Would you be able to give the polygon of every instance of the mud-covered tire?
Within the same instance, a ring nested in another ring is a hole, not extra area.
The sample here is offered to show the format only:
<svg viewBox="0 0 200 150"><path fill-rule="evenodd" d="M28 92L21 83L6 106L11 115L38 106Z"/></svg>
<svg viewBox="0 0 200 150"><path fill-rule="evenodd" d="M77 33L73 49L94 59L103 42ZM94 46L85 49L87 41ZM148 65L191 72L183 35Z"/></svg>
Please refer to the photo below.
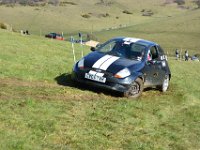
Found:
<svg viewBox="0 0 200 150"><path fill-rule="evenodd" d="M163 81L162 85L159 86L158 88L159 88L161 92L166 92L168 90L169 86L169 75L165 75L165 77Z"/></svg>
<svg viewBox="0 0 200 150"><path fill-rule="evenodd" d="M126 97L132 98L136 98L140 96L141 95L144 88L144 84L142 80L143 79L137 78L130 86L127 91L122 94Z"/></svg>

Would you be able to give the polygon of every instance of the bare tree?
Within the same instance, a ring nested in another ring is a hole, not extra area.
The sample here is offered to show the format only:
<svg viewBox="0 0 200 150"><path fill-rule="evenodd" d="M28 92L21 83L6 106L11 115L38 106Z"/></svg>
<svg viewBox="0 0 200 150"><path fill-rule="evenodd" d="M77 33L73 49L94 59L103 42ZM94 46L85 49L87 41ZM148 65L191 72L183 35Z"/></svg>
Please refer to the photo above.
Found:
<svg viewBox="0 0 200 150"><path fill-rule="evenodd" d="M0 0L0 4L15 4L26 5L35 6L43 4L48 4L55 5L55 6L59 5L60 1L61 0Z"/></svg>
<svg viewBox="0 0 200 150"><path fill-rule="evenodd" d="M175 0L173 1L179 5L184 5L185 4L185 0Z"/></svg>
<svg viewBox="0 0 200 150"><path fill-rule="evenodd" d="M55 6L59 5L60 1L61 0L49 0L49 4L51 4Z"/></svg>
<svg viewBox="0 0 200 150"><path fill-rule="evenodd" d="M200 7L200 0L194 0L194 2L198 7L199 9Z"/></svg>

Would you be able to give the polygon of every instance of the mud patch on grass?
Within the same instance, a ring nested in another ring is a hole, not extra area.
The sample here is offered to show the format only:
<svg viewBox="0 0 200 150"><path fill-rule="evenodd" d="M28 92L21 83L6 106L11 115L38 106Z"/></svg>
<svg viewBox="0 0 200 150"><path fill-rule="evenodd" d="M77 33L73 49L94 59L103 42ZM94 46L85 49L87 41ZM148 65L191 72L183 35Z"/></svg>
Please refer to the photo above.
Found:
<svg viewBox="0 0 200 150"><path fill-rule="evenodd" d="M49 83L46 81L43 82L39 81L26 81L21 79L15 78L0 78L0 85L3 86L14 86L29 87L58 87L58 85L54 83Z"/></svg>
<svg viewBox="0 0 200 150"><path fill-rule="evenodd" d="M86 84L80 83L78 83L74 81L72 81L71 76L71 74L61 74L61 75L56 77L55 79L59 85L63 85L64 86L78 89L82 91L90 91L96 93L94 94L102 95L113 96L111 97L117 98L122 97L122 94L118 92L114 91L101 88L96 88L95 86L91 86Z"/></svg>
<svg viewBox="0 0 200 150"><path fill-rule="evenodd" d="M64 78L67 76L62 76L61 78L57 79L58 84L54 83L45 82L39 81L26 81L21 79L13 78L0 78L0 100L6 100L27 99L46 100L50 101L51 100L59 100L63 101L72 100L78 100L82 101L83 100L85 101L106 99L110 99L114 98L110 95L106 95L106 94L100 90L93 91L89 88L88 88L81 86L80 87L73 84L74 83L68 79L70 78Z"/></svg>

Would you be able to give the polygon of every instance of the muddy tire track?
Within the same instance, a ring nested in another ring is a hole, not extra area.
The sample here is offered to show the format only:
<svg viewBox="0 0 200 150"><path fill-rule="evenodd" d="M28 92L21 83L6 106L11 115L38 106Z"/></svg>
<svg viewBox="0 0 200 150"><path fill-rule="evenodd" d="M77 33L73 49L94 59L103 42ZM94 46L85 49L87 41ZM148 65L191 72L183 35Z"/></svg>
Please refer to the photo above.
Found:
<svg viewBox="0 0 200 150"><path fill-rule="evenodd" d="M101 93L99 94L81 90L76 88L59 85L55 83L50 83L46 81L42 82L43 81L26 81L21 79L13 78L0 78L0 100L7 100L26 99L46 100L59 100L63 101L70 100L95 100L105 98L103 99L110 97Z"/></svg>

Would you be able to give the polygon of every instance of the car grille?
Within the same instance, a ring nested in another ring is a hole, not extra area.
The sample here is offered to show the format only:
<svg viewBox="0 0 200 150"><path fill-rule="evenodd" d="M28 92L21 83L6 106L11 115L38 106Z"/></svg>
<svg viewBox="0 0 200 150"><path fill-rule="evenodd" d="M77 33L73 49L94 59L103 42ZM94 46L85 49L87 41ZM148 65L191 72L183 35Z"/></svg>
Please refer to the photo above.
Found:
<svg viewBox="0 0 200 150"><path fill-rule="evenodd" d="M108 77L106 76L112 77L113 75L113 73L108 72L104 70L93 68L84 68L84 71L87 72L92 71L90 70L100 73L104 73L105 75L103 76Z"/></svg>

